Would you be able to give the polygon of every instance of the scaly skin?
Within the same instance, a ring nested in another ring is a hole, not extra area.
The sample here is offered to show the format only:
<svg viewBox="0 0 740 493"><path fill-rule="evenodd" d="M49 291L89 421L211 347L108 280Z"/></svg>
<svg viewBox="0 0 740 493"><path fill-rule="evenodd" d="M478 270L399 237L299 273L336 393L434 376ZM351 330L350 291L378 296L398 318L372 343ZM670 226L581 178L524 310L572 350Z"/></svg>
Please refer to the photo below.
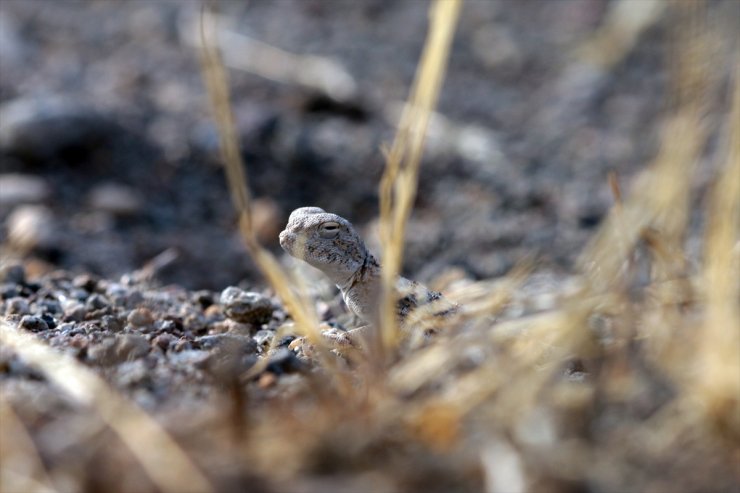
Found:
<svg viewBox="0 0 740 493"><path fill-rule="evenodd" d="M292 256L302 260L319 269L335 283L341 291L345 302L352 312L371 325L377 326L381 285L381 267L376 258L369 252L361 238L351 223L340 216L325 211L317 207L303 207L293 211L284 230L280 234L280 243L283 249ZM433 308L432 316L444 316L455 310L455 306L446 301L440 293L429 290L420 284L401 277L396 284L398 292L397 313L401 322L415 309L427 305Z"/></svg>

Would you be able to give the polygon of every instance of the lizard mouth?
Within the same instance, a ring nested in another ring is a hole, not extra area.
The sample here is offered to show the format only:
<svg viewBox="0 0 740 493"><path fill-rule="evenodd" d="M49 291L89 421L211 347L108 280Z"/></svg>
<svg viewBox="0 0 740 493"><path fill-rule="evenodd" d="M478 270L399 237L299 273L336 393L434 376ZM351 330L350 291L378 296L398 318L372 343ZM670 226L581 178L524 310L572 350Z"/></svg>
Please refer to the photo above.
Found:
<svg viewBox="0 0 740 493"><path fill-rule="evenodd" d="M281 246L286 252L291 253L292 247L295 241L295 235L287 231L282 231L279 235L279 242Z"/></svg>

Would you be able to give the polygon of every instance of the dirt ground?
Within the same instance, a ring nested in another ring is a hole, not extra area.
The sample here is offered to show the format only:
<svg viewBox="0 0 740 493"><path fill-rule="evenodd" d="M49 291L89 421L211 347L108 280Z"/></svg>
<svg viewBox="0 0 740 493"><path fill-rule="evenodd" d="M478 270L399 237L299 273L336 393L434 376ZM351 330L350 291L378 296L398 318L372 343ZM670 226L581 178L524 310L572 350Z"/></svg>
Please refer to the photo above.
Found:
<svg viewBox="0 0 740 493"><path fill-rule="evenodd" d="M218 137L199 67L198 1L0 1L0 6L0 238L3 260L1 314L89 366L141 406L174 423L189 405L203 416L228 393L229 375L248 370L259 358L271 357L270 376L250 383L251 406L294 388L291 379L310 365L288 350L292 336L278 342L278 352L265 353L277 330L290 317L257 271L240 239L219 156ZM426 145L415 208L408 227L403 275L428 283L447 273L473 280L499 278L524 258L536 258L536 271L548 285L566 284L582 249L615 201L610 175L628 192L632 178L656 156L676 65L671 15L645 12L635 0L632 21L614 15L616 1L598 0L468 1L463 8L441 97ZM378 183L384 164L381 146L392 139L400 108L412 81L426 33L428 3L420 1L220 1L219 38L229 72L232 100L261 242L283 260L277 236L295 207L318 206L352 220L377 253ZM100 466L88 476L69 473L70 490L98 491L119 476L122 491L148 491L150 484L137 482L109 465L133 463L131 456L99 455L59 438L64 426L83 437L90 426L98 445L109 435L77 416L73 405L51 389L43 377L6 348L0 348L0 380L4 394L30 429L45 463L64 471ZM686 247L691 262L700 258L697 243L704 227L697 217L716 170L732 91L720 83L706 110L709 142L691 185L691 218ZM461 489L475 492L483 480L460 464L438 464L433 453L418 478L409 471L402 491ZM689 445L699 455L709 449L696 481L686 472L685 491L732 491L732 465L699 437ZM583 49L612 26L636 25L645 20L619 49L598 51L590 58ZM706 10L715 30L737 37L738 3L718 0ZM681 472L680 460L664 465L653 457L629 473L636 489L649 484L668 492L650 471ZM234 466L212 457L218 484L225 491L256 480ZM548 491L620 491L618 478L602 477L588 484L544 483ZM242 315L232 313L221 292L231 285L256 293ZM662 382L650 382L644 408L624 411L649 414L670 393ZM318 304L324 321L347 320L334 292ZM719 81L733 70L731 51L723 50L711 61ZM380 482L347 477L330 482L334 491L351 490ZM172 431L183 442L197 424L185 420ZM634 435L612 438L639 456ZM448 483L427 474L449 467ZM317 479L300 491L321 491L326 484ZM276 388L266 381L285 378Z"/></svg>
<svg viewBox="0 0 740 493"><path fill-rule="evenodd" d="M0 14L3 35L0 85L3 119L0 171L34 176L45 192L28 200L48 207L47 241L33 254L55 266L112 277L140 267L167 248L175 248L179 256L159 274L162 281L196 289L220 289L243 280L257 281L254 269L234 233L234 218L219 165L217 138L200 75L193 17L199 11L197 2L4 2ZM536 254L547 269L570 268L577 252L613 201L606 176L612 170L626 188L635 171L644 168L656 151L659 121L670 103L665 98L670 51L666 22L654 21L624 59L602 77L580 74L589 70L573 54L604 21L609 3L598 1L471 2L464 9L439 107L444 118L430 135L417 201L407 240L406 274L426 281L448 266L458 267L474 279L500 276L525 254ZM425 2L280 2L223 2L224 28L302 56L319 55L341 65L353 88L333 95L290 81L274 82L243 70L231 69L232 96L252 191L260 200L263 242L277 252L277 233L294 207L316 205L349 218L373 237L372 219L377 215L377 183L384 164L379 146L393 135L394 105L405 99L425 35ZM15 205L11 199L0 206L4 234ZM122 188L109 205L94 199L109 194L111 183ZM731 6L720 1L717 16Z"/></svg>

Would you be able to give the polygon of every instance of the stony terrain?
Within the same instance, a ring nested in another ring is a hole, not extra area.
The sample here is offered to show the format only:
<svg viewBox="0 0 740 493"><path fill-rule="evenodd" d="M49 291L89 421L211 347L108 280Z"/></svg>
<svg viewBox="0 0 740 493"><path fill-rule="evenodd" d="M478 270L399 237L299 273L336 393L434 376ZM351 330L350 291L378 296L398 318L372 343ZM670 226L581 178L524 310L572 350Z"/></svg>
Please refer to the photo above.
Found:
<svg viewBox="0 0 740 493"><path fill-rule="evenodd" d="M493 394L510 407L490 403L462 426L453 417L458 410L434 404L435 393L470 390L455 380L488 369L482 381L515 380L542 361L502 374L518 344L456 346L452 370L397 395L363 395L366 383L350 361L338 356L334 373L296 349L293 319L257 270L240 239L219 156L218 138L198 64L197 2L144 2L1 0L0 19L0 318L76 360L160 422L221 491L506 491L519 478L506 475L523 469L533 491L675 491L733 491L732 425L715 429L672 401L686 389L670 379L650 340L618 338L628 332L608 310L587 321L596 341L581 359L566 353L542 401L518 422L505 420L522 405L504 389ZM485 299L501 309L482 324L545 314L577 289L575 261L616 199L609 175L625 190L656 154L675 68L671 15L638 10L633 19L612 14L616 0L467 2L463 10L437 115L430 128L414 212L409 223L403 275L438 289L499 278L524 259L534 259L534 274L510 297ZM349 218L377 254L378 182L384 167L381 145L389 140L416 68L427 24L425 1L220 1L220 43L229 72L233 106L254 205L257 237L287 266L297 269L309 288L322 328L351 329L355 324L334 287L314 271L302 269L281 252L277 238L293 208L314 205ZM10 437L22 457L34 456L63 491L158 491L132 455L88 407L81 406L6 346L0 346L0 416L17 416L32 444ZM701 261L702 213L721 158L731 94L730 84L720 82L703 110L710 137L691 182L686 257L692 267ZM734 0L717 0L706 10L720 41L711 71L721 81L732 71L731 55L740 13ZM589 63L581 49L616 18L637 23L641 15L645 25L608 64ZM679 322L689 324L696 313L687 308ZM673 363L686 352L660 353ZM649 275L635 268L640 289ZM0 457L14 457L8 450L0 439ZM277 59L302 70L281 70ZM682 324L671 318L670 334Z"/></svg>
<svg viewBox="0 0 740 493"><path fill-rule="evenodd" d="M304 366L292 352L285 349L294 337L287 336L275 343L275 349L267 356L267 349L272 343L278 326L286 320L286 315L277 301L264 294L230 287L219 294L208 291L190 292L180 288L158 289L128 280L113 282L86 275L73 276L61 270L32 281L27 280L21 265L5 266L2 275L2 311L7 321L36 334L52 346L105 373L117 387L133 394L144 407L160 406L173 398L182 399L182 392L207 395L226 363L233 366L229 371L237 375L250 368L261 354L271 359L266 372L277 374L296 371ZM11 352L4 348L0 368L7 379L36 376Z"/></svg>
<svg viewBox="0 0 740 493"><path fill-rule="evenodd" d="M0 210L5 246L50 264L114 278L141 266L172 246L177 256L159 274L159 279L194 289L219 289L256 275L234 231L234 217L218 159L216 130L210 119L193 39L194 2L63 4L4 0L0 12L2 75L0 79ZM568 54L606 21L608 2L472 2L464 9L439 110L444 117L433 124L409 237L405 266L407 276L424 281L451 265L478 279L501 275L525 254L536 254L550 269L566 270L612 201L606 175L613 170L623 186L656 152L657 123L666 108L667 21L653 20L639 44L607 76L590 78L580 72L589 71ZM231 71L234 106L252 190L258 199L260 239L277 251L277 235L292 209L313 204L369 227L365 236L374 237L371 220L377 215L377 183L384 163L378 146L391 137L394 105L405 98L424 36L425 6L418 2L365 2L361 8L334 1L224 3L225 31L261 40L293 53L322 56L340 66L353 89L336 94L285 81L276 83L239 68ZM732 2L719 2L714 15L729 22ZM695 186L700 193L713 165L708 159ZM711 114L719 120L728 106L724 99Z"/></svg>

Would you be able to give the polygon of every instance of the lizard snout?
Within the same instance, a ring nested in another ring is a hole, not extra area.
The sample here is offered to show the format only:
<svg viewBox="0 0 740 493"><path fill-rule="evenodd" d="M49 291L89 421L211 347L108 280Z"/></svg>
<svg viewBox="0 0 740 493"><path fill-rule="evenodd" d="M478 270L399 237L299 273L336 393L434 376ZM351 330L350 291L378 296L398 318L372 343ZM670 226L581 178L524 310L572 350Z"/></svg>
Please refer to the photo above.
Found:
<svg viewBox="0 0 740 493"><path fill-rule="evenodd" d="M279 235L279 242L282 248L289 253L294 242L295 238L295 234L291 233L284 229Z"/></svg>

